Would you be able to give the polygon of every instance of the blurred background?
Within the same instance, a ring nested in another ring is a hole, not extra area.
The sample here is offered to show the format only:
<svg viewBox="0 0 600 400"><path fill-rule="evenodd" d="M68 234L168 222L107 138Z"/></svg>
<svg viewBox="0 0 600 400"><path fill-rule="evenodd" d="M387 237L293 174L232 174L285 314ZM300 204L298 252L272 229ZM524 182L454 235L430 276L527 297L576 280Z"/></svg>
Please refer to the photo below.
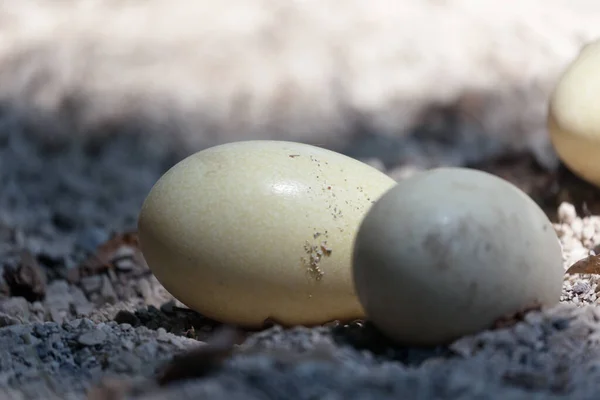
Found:
<svg viewBox="0 0 600 400"><path fill-rule="evenodd" d="M387 167L411 162L417 164L477 162L509 150L529 150L547 168L556 164L548 149L545 131L546 101L557 75L587 41L600 36L600 4L592 0L527 0L503 3L486 0L369 1L313 0L282 2L270 0L232 0L223 4L205 0L183 0L173 3L157 0L64 0L56 3L40 0L4 0L0 6L0 95L3 122L55 143L65 138L86 137L93 149L108 136L144 135L144 152L154 147L187 152L229 141L255 138L297 140L345 151L362 158L379 157Z"/></svg>

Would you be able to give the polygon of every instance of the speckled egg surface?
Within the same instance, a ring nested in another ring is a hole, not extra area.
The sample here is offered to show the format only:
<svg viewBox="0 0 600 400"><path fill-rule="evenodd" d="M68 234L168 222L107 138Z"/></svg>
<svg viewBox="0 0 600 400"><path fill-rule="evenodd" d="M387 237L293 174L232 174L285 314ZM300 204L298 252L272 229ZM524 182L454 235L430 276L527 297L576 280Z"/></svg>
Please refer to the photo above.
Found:
<svg viewBox="0 0 600 400"><path fill-rule="evenodd" d="M155 184L144 203L139 218L138 227L142 251L151 270L169 292L189 307L213 319L246 327L261 327L266 319L285 325L313 325L337 319L348 320L365 316L354 290L351 271L352 246L358 226L373 202L397 182L366 164L329 150L298 143L278 141L244 141L217 146L198 152L175 165Z"/></svg>
<svg viewBox="0 0 600 400"><path fill-rule="evenodd" d="M577 57L572 61L558 81L550 99L548 121L548 128L552 143L559 157L569 169L582 178L595 185L600 187L600 41L596 41L585 46Z"/></svg>
<svg viewBox="0 0 600 400"><path fill-rule="evenodd" d="M380 198L371 208L359 229L354 250L353 270L357 293L369 319L384 333L392 339L408 345L438 345L489 328L499 319L533 307L555 305L560 299L563 275L562 256L559 242L551 223L541 209L523 192L503 179L481 171L458 168L440 168L420 173L399 183Z"/></svg>

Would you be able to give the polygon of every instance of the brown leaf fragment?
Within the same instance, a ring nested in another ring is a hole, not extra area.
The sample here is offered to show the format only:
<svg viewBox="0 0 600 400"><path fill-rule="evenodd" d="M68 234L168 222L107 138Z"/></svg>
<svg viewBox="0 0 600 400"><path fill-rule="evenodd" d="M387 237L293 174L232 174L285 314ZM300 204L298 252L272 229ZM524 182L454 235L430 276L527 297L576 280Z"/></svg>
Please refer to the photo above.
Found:
<svg viewBox="0 0 600 400"><path fill-rule="evenodd" d="M33 254L27 250L23 250L20 255L20 263L16 269L10 268L5 268L3 277L9 287L11 296L15 296L23 297L31 302L42 300L46 293L47 278L45 272Z"/></svg>
<svg viewBox="0 0 600 400"><path fill-rule="evenodd" d="M72 283L78 283L83 277L102 274L117 268L123 272L133 270L135 266L146 267L139 245L138 235L137 232L127 232L116 235L106 242L99 246L94 254L77 267L69 271L68 276L68 280Z"/></svg>
<svg viewBox="0 0 600 400"><path fill-rule="evenodd" d="M194 349L180 355L174 357L158 377L157 381L160 386L164 386L174 382L191 379L204 377L218 370L222 364L233 352L234 346L242 341L244 336L241 330L229 326L223 326L218 329L207 342Z"/></svg>
<svg viewBox="0 0 600 400"><path fill-rule="evenodd" d="M566 274L600 274L600 255L592 255L584 258L578 261L573 264L567 269Z"/></svg>
<svg viewBox="0 0 600 400"><path fill-rule="evenodd" d="M542 307L538 304L536 304L525 308L513 314L502 317L495 321L492 329L500 329L512 327L518 323L523 321L525 317L529 312L536 311L540 311Z"/></svg>

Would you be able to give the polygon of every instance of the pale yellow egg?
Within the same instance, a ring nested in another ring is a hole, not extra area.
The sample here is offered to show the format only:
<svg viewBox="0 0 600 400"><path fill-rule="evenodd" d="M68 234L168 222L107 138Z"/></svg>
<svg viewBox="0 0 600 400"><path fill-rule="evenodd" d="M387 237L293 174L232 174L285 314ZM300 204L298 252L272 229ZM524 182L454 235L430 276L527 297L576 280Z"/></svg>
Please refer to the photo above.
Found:
<svg viewBox="0 0 600 400"><path fill-rule="evenodd" d="M155 276L172 295L191 308L213 319L246 327L259 327L268 319L283 325L314 325L337 319L346 320L363 317L364 312L355 294L351 271L352 247L358 225L372 204L397 182L383 173L363 163L335 152L306 144L278 141L244 141L217 146L198 152L175 165L155 184L144 203L139 218L139 236L144 257Z"/></svg>
<svg viewBox="0 0 600 400"><path fill-rule="evenodd" d="M548 128L553 146L562 162L574 173L585 180L600 187L600 100L600 41L596 41L585 46L577 57L568 66L558 81L550 99L548 119Z"/></svg>

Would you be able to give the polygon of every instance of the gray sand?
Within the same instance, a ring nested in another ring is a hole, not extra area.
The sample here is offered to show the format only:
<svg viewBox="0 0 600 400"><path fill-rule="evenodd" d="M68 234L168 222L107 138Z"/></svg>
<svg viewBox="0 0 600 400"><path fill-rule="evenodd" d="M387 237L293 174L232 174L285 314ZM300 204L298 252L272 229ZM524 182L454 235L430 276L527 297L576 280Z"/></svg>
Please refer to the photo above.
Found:
<svg viewBox="0 0 600 400"><path fill-rule="evenodd" d="M252 335L221 368L205 378L158 388L153 379L173 355L202 343L212 333L215 323L181 307L132 255L119 259L108 272L97 272L70 282L70 272L113 234L133 230L138 209L151 185L181 154L164 154L132 136L108 139L93 151L83 142L72 142L52 150L20 131L5 129L2 134L0 207L3 269L12 270L20 264L20 251L26 249L35 255L47 285L43 297L26 299L19 296L6 296L8 282L1 282L4 295L0 305L0 384L7 398L83 398L92 386L108 387L116 378L129 398L196 398L202 394L215 398L299 398L491 398L592 398L598 383L600 316L595 305L596 279L587 277L571 277L564 282L563 304L555 309L528 314L526 321L506 329L465 338L446 348L432 350L395 348L368 326L281 329L277 327ZM565 249L565 266L589 253L600 233L597 217L580 219L568 204L560 207L561 223L555 224Z"/></svg>
<svg viewBox="0 0 600 400"><path fill-rule="evenodd" d="M545 99L559 70L585 40L598 34L597 2L528 1L525 12L496 2L472 9L475 19L460 11L462 2L403 3L398 13L388 13L389 0L381 0L371 15L357 2L340 11L343 37L359 37L370 15L385 21L358 45L325 28L327 19L314 18L314 3L287 9L270 8L261 20L255 0L241 15L248 18L251 35L231 29L218 18L208 21L234 44L225 54L229 80L214 77L221 69L205 64L206 56L178 43L200 43L198 15L229 15L213 2L186 1L186 15L158 0L148 0L148 18L138 18L133 26L115 17L124 11L141 16L134 1L99 2L87 7L37 1L6 0L0 10L0 212L0 399L260 399L593 399L600 390L600 313L597 307L598 278L585 275L566 276L560 306L531 314L513 326L468 337L436 350L392 346L369 323L284 330L277 326L252 334L208 376L159 388L156 378L172 358L209 341L218 324L182 306L165 291L148 270L130 236L101 251L96 250L114 236L133 232L141 203L160 174L184 156L209 144L248 138L280 138L326 145L363 160L399 179L417 169L445 165L473 165L506 177L530 193L554 219L563 248L565 267L597 250L600 240L600 200L596 190L553 167L557 162L547 143L544 128ZM316 81L299 78L287 60L310 59ZM280 34L281 46L262 47L265 26ZM247 71L260 70L270 77L261 84L247 77ZM249 113L239 113L239 93L246 93ZM267 24L289 15L302 15L295 23ZM413 14L432 17L433 23L414 24ZM261 48L268 56L242 61ZM147 74L139 74L139 59L148 61ZM282 93L276 76L291 84ZM345 75L330 65L346 65ZM106 257L87 264L93 254ZM454 41L471 44L456 48ZM396 52L405 56L389 59Z"/></svg>

